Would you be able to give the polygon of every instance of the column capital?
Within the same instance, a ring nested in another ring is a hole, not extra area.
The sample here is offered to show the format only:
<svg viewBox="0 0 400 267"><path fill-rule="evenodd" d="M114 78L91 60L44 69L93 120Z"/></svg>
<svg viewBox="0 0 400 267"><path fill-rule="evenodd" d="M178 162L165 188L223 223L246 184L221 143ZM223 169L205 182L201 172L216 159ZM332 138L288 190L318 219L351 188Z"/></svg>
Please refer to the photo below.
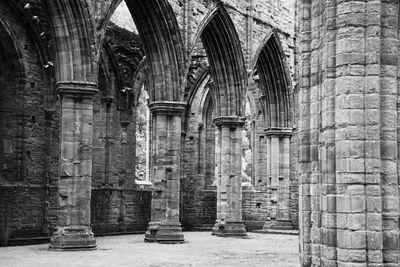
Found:
<svg viewBox="0 0 400 267"><path fill-rule="evenodd" d="M84 96L89 97L91 97L96 94L99 90L97 89L97 85L96 83L82 82L60 82L56 84L56 93L60 95L61 96L66 95L84 97Z"/></svg>
<svg viewBox="0 0 400 267"><path fill-rule="evenodd" d="M232 116L222 116L214 119L214 123L217 127L224 126L228 126L232 128L242 127L245 123L245 119L244 117Z"/></svg>
<svg viewBox="0 0 400 267"><path fill-rule="evenodd" d="M148 105L151 113L153 114L168 115L183 115L184 112L186 107L186 103L180 102L164 101L161 101L157 102L153 102Z"/></svg>
<svg viewBox="0 0 400 267"><path fill-rule="evenodd" d="M292 136L293 132L292 128L287 128L281 127L283 128L268 128L264 129L265 135L267 136L284 137L288 137Z"/></svg>

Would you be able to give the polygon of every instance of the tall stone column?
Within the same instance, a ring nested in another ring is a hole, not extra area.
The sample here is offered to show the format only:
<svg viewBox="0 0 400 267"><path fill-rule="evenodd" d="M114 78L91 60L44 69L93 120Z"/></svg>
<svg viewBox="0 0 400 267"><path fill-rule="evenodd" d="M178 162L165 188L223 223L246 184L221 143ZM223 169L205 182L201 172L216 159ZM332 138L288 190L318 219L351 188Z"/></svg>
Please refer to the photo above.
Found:
<svg viewBox="0 0 400 267"><path fill-rule="evenodd" d="M242 128L245 122L244 118L238 117L219 117L214 120L215 125L218 129L216 144L216 162L217 188L217 219L213 229L213 234L219 236L246 236L246 230L242 218L242 187L241 170L242 160L241 156L242 144Z"/></svg>
<svg viewBox="0 0 400 267"><path fill-rule="evenodd" d="M267 182L267 189L270 207L269 208L270 216L267 217L272 220L266 222L263 228L266 229L274 228L285 229L289 229L294 228L290 219L289 193L290 179L290 153L289 155L290 147L290 139L292 134L292 130L287 128L270 128L265 130L265 134L267 139L267 145L266 152L268 161Z"/></svg>
<svg viewBox="0 0 400 267"><path fill-rule="evenodd" d="M300 195L300 249L302 266L400 266L399 235L399 119L398 109L399 97L399 1L301 1L301 44L300 115L299 132L300 148L299 152L301 184Z"/></svg>
<svg viewBox="0 0 400 267"><path fill-rule="evenodd" d="M58 221L58 229L53 235L50 242L50 249L58 249L62 250L75 249L92 249L96 248L96 243L90 225L90 209L92 174L92 147L93 115L93 95L98 92L95 84L73 83L59 83L57 86L57 92L61 99L61 126L60 130L61 134L60 141L61 150L60 163L60 177L58 183L59 202Z"/></svg>
<svg viewBox="0 0 400 267"><path fill-rule="evenodd" d="M185 104L178 102L154 102L149 105L152 116L152 130L151 173L151 181L153 185L151 220L145 235L145 241L164 243L177 243L184 242L184 238L179 220L179 215L181 164L181 126L183 113L185 109Z"/></svg>

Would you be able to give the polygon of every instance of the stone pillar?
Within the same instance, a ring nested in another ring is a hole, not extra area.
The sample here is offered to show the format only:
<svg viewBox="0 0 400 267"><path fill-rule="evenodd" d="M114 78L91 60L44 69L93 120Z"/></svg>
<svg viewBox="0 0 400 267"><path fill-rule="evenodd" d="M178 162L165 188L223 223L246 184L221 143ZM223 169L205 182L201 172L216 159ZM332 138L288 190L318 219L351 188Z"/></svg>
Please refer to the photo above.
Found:
<svg viewBox="0 0 400 267"><path fill-rule="evenodd" d="M264 230L273 228L280 229L294 229L290 217L290 200L289 202L290 192L290 164L289 166L290 158L290 139L292 134L292 130L288 128L270 128L265 130L265 134L267 139L267 145L266 152L268 161L269 159L268 166L267 189L270 207L268 208L269 212L268 220L264 226Z"/></svg>
<svg viewBox="0 0 400 267"><path fill-rule="evenodd" d="M301 35L300 94L299 153L301 185L299 210L300 214L300 250L302 266L400 266L399 241L399 119L398 109L399 97L399 1L375 1L301 1Z"/></svg>
<svg viewBox="0 0 400 267"><path fill-rule="evenodd" d="M73 83L59 83L57 86L57 92L61 99L61 124L60 131L61 135L60 140L61 151L60 162L60 177L58 183L59 202L58 221L58 229L53 235L50 242L50 249L66 250L71 249L92 249L96 248L96 243L90 225L90 209L92 174L92 147L93 115L93 95L98 92L95 84Z"/></svg>
<svg viewBox="0 0 400 267"><path fill-rule="evenodd" d="M179 213L181 165L181 128L182 118L185 108L185 104L178 102L154 102L149 105L152 116L152 146L151 157L152 155L151 166L152 170L151 175L151 181L154 187L152 197L152 203L151 220L145 235L145 241L164 243L179 243L184 242L184 238L179 220Z"/></svg>
<svg viewBox="0 0 400 267"><path fill-rule="evenodd" d="M254 175L253 186L256 187L263 187L267 182L267 165L266 142L265 133L264 131L256 132L254 134L254 140L255 138L253 145L254 156L253 160L254 164L253 165Z"/></svg>
<svg viewBox="0 0 400 267"><path fill-rule="evenodd" d="M290 220L290 200L289 202L290 194L290 148L291 130L289 134L281 136L280 164L279 189L278 193L279 197L279 208L278 219Z"/></svg>
<svg viewBox="0 0 400 267"><path fill-rule="evenodd" d="M215 125L218 129L216 144L216 162L217 188L217 219L213 229L213 235L222 236L246 236L246 230L242 218L242 190L241 167L242 160L241 156L242 142L242 128L245 122L244 118L236 117L219 117L214 120Z"/></svg>
<svg viewBox="0 0 400 267"><path fill-rule="evenodd" d="M146 181L150 181L150 164L151 160L150 159L151 155L150 154L151 150L151 146L150 139L152 130L151 125L152 117L149 111L150 110L146 110L147 114L146 129L147 129L146 136L146 174L145 179Z"/></svg>
<svg viewBox="0 0 400 267"><path fill-rule="evenodd" d="M136 120L133 120L132 115L129 110L120 110L120 122L121 130L120 135L121 155L122 161L121 170L123 171L124 175L119 182L119 186L121 186L125 189L134 187L135 179L136 156L135 151L132 147L135 147L136 139L135 130L136 132Z"/></svg>
<svg viewBox="0 0 400 267"><path fill-rule="evenodd" d="M104 177L103 186L113 187L112 178L112 172L113 174L112 165L111 144L110 140L112 137L112 131L111 127L112 123L112 111L113 97L109 96L105 96L103 100L106 106L106 112L105 133L105 151L104 172Z"/></svg>

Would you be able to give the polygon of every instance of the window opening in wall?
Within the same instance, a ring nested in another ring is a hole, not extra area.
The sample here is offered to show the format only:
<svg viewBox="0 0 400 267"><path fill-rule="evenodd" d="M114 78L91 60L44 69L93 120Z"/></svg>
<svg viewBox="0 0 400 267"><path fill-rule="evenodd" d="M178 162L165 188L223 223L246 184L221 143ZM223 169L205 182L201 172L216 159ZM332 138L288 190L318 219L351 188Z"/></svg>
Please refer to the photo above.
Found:
<svg viewBox="0 0 400 267"><path fill-rule="evenodd" d="M143 85L140 95L138 99L136 123L136 160L135 173L136 179L149 181L149 171L148 173L149 165L149 160L150 138L150 112L147 104L149 99L149 96L146 90L145 91Z"/></svg>
<svg viewBox="0 0 400 267"><path fill-rule="evenodd" d="M242 134L242 185L252 185L253 170L253 166L252 139L253 133L251 117L251 109L249 100L247 99L245 107L245 123L243 127Z"/></svg>
<svg viewBox="0 0 400 267"><path fill-rule="evenodd" d="M114 12L113 16L111 18L111 22L122 28L123 28L131 32L136 33L138 32L130 12L125 2L123 0Z"/></svg>

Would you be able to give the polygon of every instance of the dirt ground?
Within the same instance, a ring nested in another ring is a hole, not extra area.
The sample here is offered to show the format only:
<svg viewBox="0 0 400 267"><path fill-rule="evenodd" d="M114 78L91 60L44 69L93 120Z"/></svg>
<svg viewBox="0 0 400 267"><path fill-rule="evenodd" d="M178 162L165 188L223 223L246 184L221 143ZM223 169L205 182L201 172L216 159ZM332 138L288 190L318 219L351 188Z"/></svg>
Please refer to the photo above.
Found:
<svg viewBox="0 0 400 267"><path fill-rule="evenodd" d="M150 267L203 266L209 267L214 266L234 266L299 267L298 248L298 236L286 235L249 233L247 239L214 237L208 232L184 232L187 243L171 245L165 244L145 243L142 235L133 235L102 237L97 238L98 249L94 251L56 252L48 250L48 245L37 245L18 247L0 247L0 267L16 266L32 267L37 266L44 267L49 266L53 267L74 266L146 266Z"/></svg>

